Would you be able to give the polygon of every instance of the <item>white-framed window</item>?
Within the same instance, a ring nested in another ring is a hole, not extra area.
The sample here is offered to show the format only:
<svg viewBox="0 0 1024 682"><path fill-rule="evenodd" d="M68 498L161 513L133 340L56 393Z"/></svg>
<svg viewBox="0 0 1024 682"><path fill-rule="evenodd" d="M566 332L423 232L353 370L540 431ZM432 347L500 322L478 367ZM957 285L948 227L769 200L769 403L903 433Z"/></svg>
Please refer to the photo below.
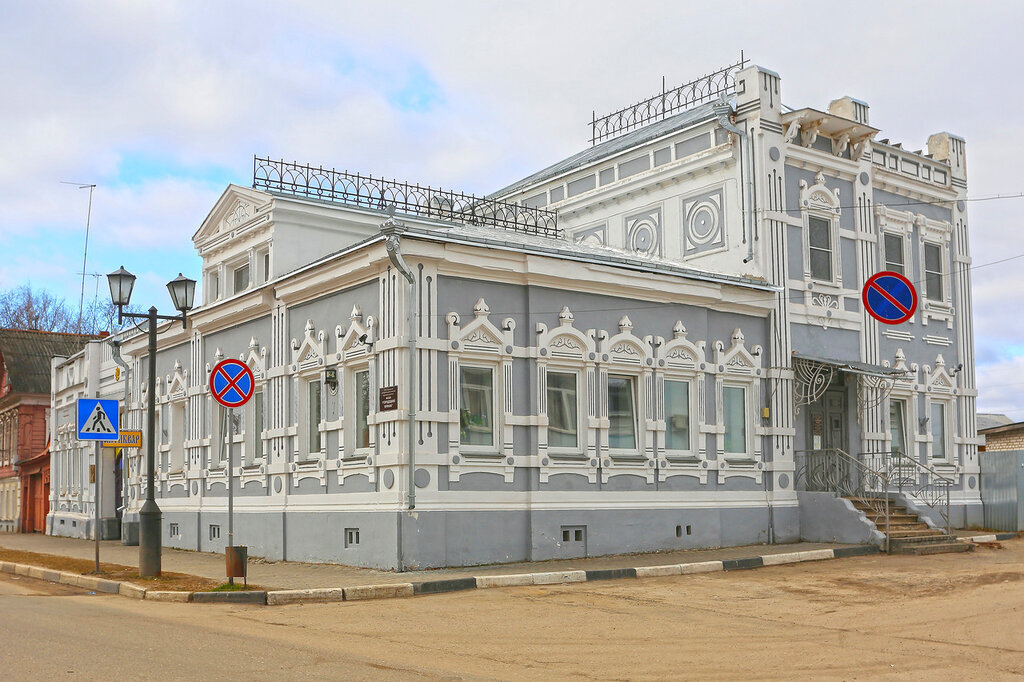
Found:
<svg viewBox="0 0 1024 682"><path fill-rule="evenodd" d="M495 422L496 407L494 386L495 384L494 367L487 367L467 365L460 365L459 385L460 389L460 443L465 446L492 449L496 448L495 437L496 433Z"/></svg>
<svg viewBox="0 0 1024 682"><path fill-rule="evenodd" d="M247 451L246 464L251 464L265 459L265 446L263 435L265 421L264 402L264 391L261 386L255 390L251 399L248 404L249 408L246 420L246 447Z"/></svg>
<svg viewBox="0 0 1024 682"><path fill-rule="evenodd" d="M629 451L636 451L638 447L637 404L637 380L635 376L613 374L609 374L607 378L608 404L608 441L610 450Z"/></svg>
<svg viewBox="0 0 1024 682"><path fill-rule="evenodd" d="M948 436L948 409L946 401L932 401L930 405L929 422L929 428L932 440L931 447L931 455L933 460L949 461L950 447Z"/></svg>
<svg viewBox="0 0 1024 682"><path fill-rule="evenodd" d="M906 275L906 266L904 237L900 235L891 233L883 233L883 246L884 270Z"/></svg>
<svg viewBox="0 0 1024 682"><path fill-rule="evenodd" d="M183 470L185 465L185 451L184 444L187 432L186 417L186 401L182 399L169 403L170 413L170 418L167 431L169 431L168 470L174 472Z"/></svg>
<svg viewBox="0 0 1024 682"><path fill-rule="evenodd" d="M900 399L891 399L889 411L890 445L890 451L900 455L906 455L909 453L907 441L907 404L906 400Z"/></svg>
<svg viewBox="0 0 1024 682"><path fill-rule="evenodd" d="M692 438L691 381L665 378L664 383L665 429L665 450L672 452L690 453L693 449Z"/></svg>
<svg viewBox="0 0 1024 682"><path fill-rule="evenodd" d="M923 247L924 295L930 301L942 302L945 300L944 291L943 247L938 244L924 242Z"/></svg>
<svg viewBox="0 0 1024 682"><path fill-rule="evenodd" d="M250 283L250 265L247 263L233 269L233 293L238 293L248 288Z"/></svg>
<svg viewBox="0 0 1024 682"><path fill-rule="evenodd" d="M811 279L827 282L833 282L837 280L834 253L834 233L835 227L830 219L817 216L809 215L807 229L808 259L808 267Z"/></svg>
<svg viewBox="0 0 1024 682"><path fill-rule="evenodd" d="M311 458L320 455L323 449L323 442L321 428L323 402L322 397L322 382L318 375L317 377L305 383L306 398L305 405L306 439L306 451Z"/></svg>
<svg viewBox="0 0 1024 682"><path fill-rule="evenodd" d="M722 422L724 429L724 453L748 455L747 392L747 387L742 385L734 385L726 383L722 388L722 399L723 411Z"/></svg>
<svg viewBox="0 0 1024 682"><path fill-rule="evenodd" d="M354 407L353 414L353 431L354 435L353 446L356 453L362 454L369 450L371 444L369 419L371 403L371 390L370 373L368 369L364 369L354 372L352 403Z"/></svg>
<svg viewBox="0 0 1024 682"><path fill-rule="evenodd" d="M547 406L548 428L547 434L549 448L580 451L579 410L579 376L577 372L569 371L556 371L549 369L546 374L547 380Z"/></svg>

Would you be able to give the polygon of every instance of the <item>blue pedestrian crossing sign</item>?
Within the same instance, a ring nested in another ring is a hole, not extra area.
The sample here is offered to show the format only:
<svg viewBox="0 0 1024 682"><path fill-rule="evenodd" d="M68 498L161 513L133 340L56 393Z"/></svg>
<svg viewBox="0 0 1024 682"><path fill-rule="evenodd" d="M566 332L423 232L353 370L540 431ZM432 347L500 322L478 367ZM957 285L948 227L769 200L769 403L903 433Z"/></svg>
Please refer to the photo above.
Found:
<svg viewBox="0 0 1024 682"><path fill-rule="evenodd" d="M83 398L77 400L77 416L78 440L116 441L119 437L119 401L114 400L87 399Z"/></svg>

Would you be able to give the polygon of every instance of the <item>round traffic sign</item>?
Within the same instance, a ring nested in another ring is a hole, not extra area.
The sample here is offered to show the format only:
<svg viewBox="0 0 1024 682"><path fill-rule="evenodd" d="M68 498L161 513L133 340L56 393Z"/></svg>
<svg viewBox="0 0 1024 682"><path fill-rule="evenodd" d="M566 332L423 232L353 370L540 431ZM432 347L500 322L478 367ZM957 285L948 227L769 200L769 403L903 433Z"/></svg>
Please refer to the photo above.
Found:
<svg viewBox="0 0 1024 682"><path fill-rule="evenodd" d="M217 364L211 373L209 386L215 400L225 407L232 408L244 405L251 397L254 391L255 383L253 374L246 364L238 360L232 359L226 359Z"/></svg>
<svg viewBox="0 0 1024 682"><path fill-rule="evenodd" d="M892 325L903 323L911 318L916 310L918 299L914 285L904 275L891 271L884 271L875 274L867 280L862 291L862 301L869 314L882 323Z"/></svg>

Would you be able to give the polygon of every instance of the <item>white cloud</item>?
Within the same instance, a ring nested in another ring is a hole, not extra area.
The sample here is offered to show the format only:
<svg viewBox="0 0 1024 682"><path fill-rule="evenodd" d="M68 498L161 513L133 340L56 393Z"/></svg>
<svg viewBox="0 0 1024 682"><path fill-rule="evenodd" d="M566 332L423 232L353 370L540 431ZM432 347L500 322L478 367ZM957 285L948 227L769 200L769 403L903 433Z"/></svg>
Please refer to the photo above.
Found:
<svg viewBox="0 0 1024 682"><path fill-rule="evenodd" d="M448 1L428 3L365 3L301 2L285 6L254 3L8 3L0 30L0 89L6 94L0 117L0 248L9 255L0 266L0 287L30 276L61 292L77 292L86 192L59 184L60 179L98 183L94 215L96 257L89 270L106 268L109 259L139 262L159 286L178 270L196 266L187 242L223 187L197 175L118 177L125 159L135 154L186 170L216 167L248 185L255 153L485 194L587 146L590 112L608 112L656 93L664 76L671 86L734 60L742 47L750 58L781 73L784 103L824 108L832 98L849 94L870 103L872 122L910 149L923 148L929 134L945 129L966 137L972 197L1024 190L1024 136L1011 113L1024 106L1024 90L1016 84L1023 6L993 4L860 2L853 20L846 6L821 6L808 15L805 3L742 4L732 10L674 2L581 2L464 3ZM979 381L984 395L994 367L1010 373L1024 350L1024 321L1011 307L1024 286L1024 259L977 270L974 275ZM1024 251L1018 216L1024 200L970 203L973 256L978 265ZM432 80L438 95L425 111L403 109L393 95L408 85L411 72ZM139 254L157 250L152 262Z"/></svg>

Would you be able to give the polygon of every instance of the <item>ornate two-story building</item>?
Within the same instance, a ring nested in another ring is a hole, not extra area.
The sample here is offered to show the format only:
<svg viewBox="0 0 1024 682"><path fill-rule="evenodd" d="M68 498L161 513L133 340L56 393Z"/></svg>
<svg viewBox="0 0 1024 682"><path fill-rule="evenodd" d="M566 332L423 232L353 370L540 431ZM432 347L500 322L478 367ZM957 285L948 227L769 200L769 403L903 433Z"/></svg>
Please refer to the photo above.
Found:
<svg viewBox="0 0 1024 682"><path fill-rule="evenodd" d="M980 518L964 142L944 132L930 137L923 152L878 139L866 104L846 96L820 109L785 107L778 74L742 62L592 122L590 148L483 198L257 157L252 188L229 186L192 239L203 262L203 300L187 327L161 330L155 387L144 384L147 355L142 337L124 339L121 352L129 365L125 424L139 429L151 391L158 402L156 477L166 546L221 551L227 541L225 440L235 443L235 538L257 556L395 568L423 567L798 540L814 525L800 519L805 451L831 452L855 461L863 453L904 453L950 485L950 520L958 526ZM864 280L881 269L898 271L918 284L921 304L907 323L889 327L870 317L860 300ZM207 387L212 366L228 356L246 361L256 377L256 392L231 431ZM125 538L131 538L145 473L133 452L123 478ZM74 479L73 454L89 455L57 425L53 467ZM80 482L53 489L51 532L66 531L74 503L64 492Z"/></svg>

